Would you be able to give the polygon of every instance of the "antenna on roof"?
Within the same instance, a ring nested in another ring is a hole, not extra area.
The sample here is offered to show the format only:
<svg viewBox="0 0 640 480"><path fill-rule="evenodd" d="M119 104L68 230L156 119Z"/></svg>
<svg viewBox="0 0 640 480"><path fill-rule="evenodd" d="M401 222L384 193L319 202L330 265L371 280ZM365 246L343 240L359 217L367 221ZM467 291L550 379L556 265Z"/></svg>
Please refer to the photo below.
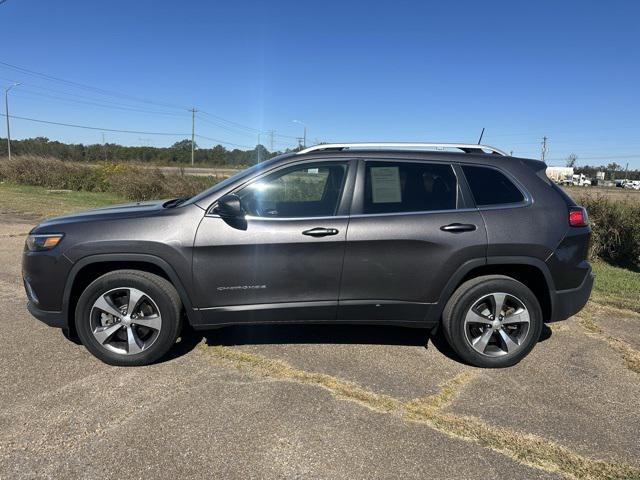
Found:
<svg viewBox="0 0 640 480"><path fill-rule="evenodd" d="M483 126L481 134L477 143L479 145L480 145L482 140L485 129Z"/></svg>

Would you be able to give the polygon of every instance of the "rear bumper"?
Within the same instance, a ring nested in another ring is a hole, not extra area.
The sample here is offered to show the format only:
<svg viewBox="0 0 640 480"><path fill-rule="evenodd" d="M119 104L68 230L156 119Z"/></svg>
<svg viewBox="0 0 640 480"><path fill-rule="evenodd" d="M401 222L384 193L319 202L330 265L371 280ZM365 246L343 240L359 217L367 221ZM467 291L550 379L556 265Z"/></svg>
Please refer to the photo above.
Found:
<svg viewBox="0 0 640 480"><path fill-rule="evenodd" d="M553 322L567 319L580 311L586 304L590 296L593 287L594 277L590 267L587 274L579 287L572 289L556 291L554 296L552 317L549 321Z"/></svg>
<svg viewBox="0 0 640 480"><path fill-rule="evenodd" d="M50 326L60 328L67 328L67 324L66 319L63 312L51 311L47 311L39 309L33 302L29 301L27 304L27 308L31 315L37 319Z"/></svg>

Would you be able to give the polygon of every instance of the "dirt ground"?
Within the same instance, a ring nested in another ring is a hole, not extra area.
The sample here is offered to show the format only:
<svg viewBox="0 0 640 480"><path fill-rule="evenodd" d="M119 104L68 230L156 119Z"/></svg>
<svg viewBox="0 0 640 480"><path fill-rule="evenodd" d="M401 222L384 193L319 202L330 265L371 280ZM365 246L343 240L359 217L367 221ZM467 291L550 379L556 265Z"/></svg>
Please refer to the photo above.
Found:
<svg viewBox="0 0 640 480"><path fill-rule="evenodd" d="M463 364L446 348L428 338L427 331L389 327L311 326L248 326L223 328L203 336L186 333L165 361L145 368L108 367L91 356L84 348L65 339L60 331L43 325L28 314L21 281L20 260L25 235L34 223L33 219L0 214L0 339L0 478L435 478L442 479L507 478L640 478L640 366L639 360L640 315L593 305L579 316L547 328L535 350L517 366L501 370L479 370Z"/></svg>

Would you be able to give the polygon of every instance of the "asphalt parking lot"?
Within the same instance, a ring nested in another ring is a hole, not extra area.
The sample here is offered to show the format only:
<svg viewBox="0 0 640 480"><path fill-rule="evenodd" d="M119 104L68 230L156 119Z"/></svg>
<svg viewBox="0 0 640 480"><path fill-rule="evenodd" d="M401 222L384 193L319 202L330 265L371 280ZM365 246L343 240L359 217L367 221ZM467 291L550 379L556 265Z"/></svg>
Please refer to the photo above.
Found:
<svg viewBox="0 0 640 480"><path fill-rule="evenodd" d="M542 341L520 365L504 370L481 370L463 365L446 348L428 339L426 331L386 327L308 326L228 327L200 337L189 333L176 346L168 360L145 368L116 368L103 365L80 346L66 340L60 331L43 325L28 314L20 274L20 257L25 237L35 220L0 214L0 339L0 478L467 478L640 478L640 370L638 364L640 317L628 312L593 306L588 312L545 330Z"/></svg>

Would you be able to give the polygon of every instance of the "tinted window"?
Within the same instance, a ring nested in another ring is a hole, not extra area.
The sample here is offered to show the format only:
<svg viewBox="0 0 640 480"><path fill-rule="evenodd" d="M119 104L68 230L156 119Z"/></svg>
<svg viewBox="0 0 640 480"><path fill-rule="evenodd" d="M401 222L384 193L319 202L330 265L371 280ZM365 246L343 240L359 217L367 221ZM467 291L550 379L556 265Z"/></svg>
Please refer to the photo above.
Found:
<svg viewBox="0 0 640 480"><path fill-rule="evenodd" d="M377 162L371 161L366 163L364 213L384 213L447 210L456 208L457 190L457 180L451 166L434 164L399 162Z"/></svg>
<svg viewBox="0 0 640 480"><path fill-rule="evenodd" d="M483 206L516 203L524 201L524 197L521 191L503 174L497 170L491 168L472 166L463 166L462 168L475 200L477 206Z"/></svg>
<svg viewBox="0 0 640 480"><path fill-rule="evenodd" d="M341 195L347 167L346 163L336 163L325 164L305 164L279 171L269 175L247 186L237 193L247 214L253 216L275 218L285 218L328 216L335 215Z"/></svg>

